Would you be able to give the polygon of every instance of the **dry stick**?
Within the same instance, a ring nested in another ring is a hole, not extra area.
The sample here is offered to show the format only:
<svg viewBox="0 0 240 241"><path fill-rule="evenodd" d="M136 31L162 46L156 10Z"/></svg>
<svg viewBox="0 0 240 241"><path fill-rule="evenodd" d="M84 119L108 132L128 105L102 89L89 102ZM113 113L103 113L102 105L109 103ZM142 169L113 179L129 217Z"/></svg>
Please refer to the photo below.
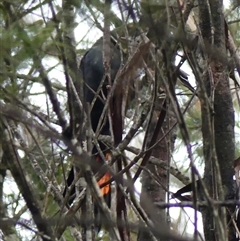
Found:
<svg viewBox="0 0 240 241"><path fill-rule="evenodd" d="M95 95L93 101L92 99L91 106L90 110L91 112L94 105L94 104L97 99L101 101L105 104L104 107L104 108L100 117L98 123L95 133L94 133L97 138L101 132L102 127L106 122L106 114L108 111L109 106L109 102L110 98L106 98L104 95L103 99L100 95L100 92L102 92L102 88L104 84L106 77L107 79L107 74L105 73L98 88L97 92L95 92L93 91ZM112 89L111 90L112 92Z"/></svg>
<svg viewBox="0 0 240 241"><path fill-rule="evenodd" d="M37 131L41 133L43 136L51 138L51 137L58 141L63 139L62 135L61 135L56 131L51 131L38 123L35 119L34 122L31 116L30 117L22 110L20 110L15 106L8 104L4 104L0 102L0 111L1 115L16 121L20 122L33 128Z"/></svg>
<svg viewBox="0 0 240 241"><path fill-rule="evenodd" d="M157 78L154 78L148 68L147 64L144 61L144 67L146 71L148 76L149 76L151 80L154 84L152 101L150 111L148 122L146 126L146 131L144 139L142 145L142 150L146 150L147 146L146 147L147 140L149 136L150 131L150 127L152 123L152 119L154 114L154 108L156 104L157 94L158 90L157 89ZM156 70L155 68L155 72L156 74Z"/></svg>
<svg viewBox="0 0 240 241"><path fill-rule="evenodd" d="M16 103L23 107L23 108L34 116L38 118L50 131L56 132L56 131L50 124L46 119L41 116L42 114L41 112L41 115L33 110L32 109L31 107L17 98L17 97L13 95L5 89L4 89L1 87L0 87L5 93L15 101L16 101ZM58 122L57 124L59 124ZM14 107L15 109L15 106Z"/></svg>
<svg viewBox="0 0 240 241"><path fill-rule="evenodd" d="M124 151L127 146L131 141L132 139L139 129L143 124L147 117L150 109L150 106L147 102L144 106L142 111L140 115L136 115L137 118L134 118L134 122L130 129L129 130L127 134L121 143L116 148L117 153L120 153Z"/></svg>
<svg viewBox="0 0 240 241"><path fill-rule="evenodd" d="M82 176L82 172L78 172L80 173L77 173L77 175L75 175L74 179L70 186L69 185L66 189L65 197L64 198L64 202L61 208L62 208L67 205L67 202L69 199L71 192L75 186L78 181L79 181Z"/></svg>
<svg viewBox="0 0 240 241"><path fill-rule="evenodd" d="M75 215L77 211L78 211L82 204L82 202L85 197L86 188L84 188L76 198L74 201L73 205L70 207L68 211L63 214L57 222L55 232L58 239L60 239L67 226L70 226L69 223L76 219ZM66 201L66 198L65 199Z"/></svg>
<svg viewBox="0 0 240 241"><path fill-rule="evenodd" d="M36 168L37 168L43 183L44 183L46 187L50 186L52 193L53 191L53 196L54 198L60 206L62 203L62 196L56 179L52 172L51 168L48 163L48 159L47 161L43 152L42 148L32 132L28 126L26 126L27 129L33 139L33 140L39 149L43 159L44 160L53 179L50 183L50 181L46 174L42 169L35 158L34 155L29 152L27 154L30 158L32 166ZM20 143L22 147L26 148L27 146L22 137Z"/></svg>
<svg viewBox="0 0 240 241"><path fill-rule="evenodd" d="M191 201L184 201L177 203L173 203L157 202L153 203L155 204L159 207L165 209L163 208L174 207L182 207L180 208L188 207L195 208L193 202ZM230 207L238 205L240 205L240 201L238 200L234 200L216 201L212 200L212 206L213 204L216 208L219 207ZM198 208L207 207L209 207L209 202L207 201L197 201L197 204Z"/></svg>
<svg viewBox="0 0 240 241"><path fill-rule="evenodd" d="M167 100L165 99L163 104L162 106L162 110L159 116L158 121L156 125L155 130L150 142L150 146L154 145L157 139L158 134L161 129L163 123L166 115L167 107ZM152 149L151 149L147 151L140 165L140 166L135 174L133 178L133 182L135 182L137 178L138 178L141 173L142 169L141 167L145 166L147 163L151 155L152 151Z"/></svg>
<svg viewBox="0 0 240 241"><path fill-rule="evenodd" d="M240 76L240 55L238 51L238 49L235 44L230 31L226 22L226 19L225 21L225 25L227 28L228 35L227 42L227 46L229 50L229 52L230 52L234 59L236 68L239 76Z"/></svg>
<svg viewBox="0 0 240 241"><path fill-rule="evenodd" d="M111 61L110 63L111 55L111 45L110 26L110 10L111 0L106 0L105 6L104 9L104 26L103 33L104 31L103 42L103 64L105 71L105 73L102 79L94 98L91 104L91 110L93 106L101 91L106 78L107 78L110 86L112 86L111 73L111 65L110 67ZM103 111L99 120L98 125L96 131L96 136L100 135L101 127L102 123L108 108L110 99L108 95L107 101L108 100L104 107ZM112 129L112 126L111 121L110 121L110 125ZM111 91L113 94L113 91L111 87ZM110 116L109 120L111 120Z"/></svg>
<svg viewBox="0 0 240 241"><path fill-rule="evenodd" d="M185 140L184 139L185 144L186 144L189 155L190 162L191 166L191 174L193 185L192 184L193 198L193 203L195 208L194 215L194 239L198 240L197 239L199 235L201 237L197 228L197 190L195 180L195 166L193 166L193 162L191 149L189 136L188 135L185 136L189 138ZM184 13L180 12L181 18L181 25L179 29L180 32L181 30L186 33L185 24L192 9L194 5L194 3L193 1L189 1ZM186 125L184 125L184 131L187 135L187 129ZM180 115L182 118L182 122L185 124L183 117L183 113L182 115ZM175 92L173 94L176 101L177 101L176 95ZM180 8L180 3L178 0L178 4ZM183 133L182 131L182 135L183 137Z"/></svg>
<svg viewBox="0 0 240 241"><path fill-rule="evenodd" d="M92 16L94 20L95 25L96 23L97 28L98 28L103 32L104 30L99 21L98 22L98 18L95 14L95 13L90 5L90 1L88 0L86 0L84 1L88 9L88 10Z"/></svg>
<svg viewBox="0 0 240 241"><path fill-rule="evenodd" d="M233 215L227 207L228 214L230 215L231 219L231 221L229 221L228 226L232 220L236 233L238 234L238 240L240 236L240 232L237 226L236 219L235 221L236 217L235 219L236 215L235 217L233 216L237 214L236 213L237 210L235 210L235 213L234 211Z"/></svg>
<svg viewBox="0 0 240 241"><path fill-rule="evenodd" d="M83 188L82 190L77 196L74 200L74 203L70 206L68 211L66 211L60 219L59 218L57 225L56 223L56 227L55 232L58 238L60 238L65 230L68 225L69 227L69 225L68 221L73 219L76 220L76 217L74 216L79 209L82 205L82 201L84 200L86 191L86 188ZM63 206L62 204L60 211L60 213L61 215L64 210L65 212L65 208L64 208L67 204L71 191L82 176L82 172L81 172L77 174L74 179L70 186L67 189L67 191L65 196Z"/></svg>
<svg viewBox="0 0 240 241"><path fill-rule="evenodd" d="M21 74L16 73L18 74L13 73L15 74L12 73L0 71L0 75L3 76L8 76L12 78L15 77L19 79L21 79L34 82L35 83L41 83L41 78L39 77L35 77L28 74L29 75ZM52 87L58 90L66 91L66 90L65 86L61 85L61 83L52 83Z"/></svg>
<svg viewBox="0 0 240 241"><path fill-rule="evenodd" d="M122 185L119 185L119 187L121 190L123 195L128 202L129 204L133 209L135 213L140 219L141 221L145 222L148 229L153 228L153 224L151 220L148 217L146 213L139 203L136 199L135 194L133 191L133 189L131 185L130 192L131 198L130 200ZM151 231L149 232L153 241L157 241L152 232Z"/></svg>
<svg viewBox="0 0 240 241"><path fill-rule="evenodd" d="M158 166L166 170L169 168L170 174L171 174L179 180L185 185L191 184L190 183L189 177L183 175L179 169L175 168L172 166L169 167L164 161L159 159L152 156L149 159L149 163L153 164L154 165ZM127 147L126 150L131 152L137 155L140 151L140 149L133 147Z"/></svg>
<svg viewBox="0 0 240 241"><path fill-rule="evenodd" d="M18 186L18 187L22 194L29 210L31 213L34 221L40 233L41 232L42 233L42 237L44 241L54 240L52 231L49 227L48 223L46 222L42 216L40 207L39 206L38 201L34 195L34 191L28 182L24 173L24 170L19 159L19 157L13 141L13 137L12 136L11 131L6 121L2 121L4 122L2 123L5 128L4 135L3 150L8 159L12 161L10 162L9 163L9 167L12 174Z"/></svg>
<svg viewBox="0 0 240 241"><path fill-rule="evenodd" d="M235 95L236 93L237 98L237 102L239 107L240 107L240 100L239 91L237 91L237 89L238 87L236 82L234 80L234 84L236 89Z"/></svg>
<svg viewBox="0 0 240 241"><path fill-rule="evenodd" d="M49 97L53 107L53 109L57 116L60 124L63 130L65 130L67 127L67 122L62 111L60 107L60 103L56 95L53 90L52 85L45 72L40 60L39 56L35 55L37 56L33 57L34 62L38 68L40 75Z"/></svg>
<svg viewBox="0 0 240 241"><path fill-rule="evenodd" d="M54 194L54 196L59 205L60 204L62 203L62 195L60 194L60 190L58 189L58 185L56 179L53 180L54 185L52 185L51 186L50 181L46 175L46 174L38 164L38 163L35 158L34 155L32 155L28 149L27 145L18 130L13 121L10 120L9 122L9 126L10 126L13 133L17 140L19 141L20 145L22 148L30 158L28 159L32 160L30 162L32 166L35 170L36 167L37 169L40 173L40 178L47 188L50 184L50 186ZM29 126L25 126L31 136L39 149L41 154L42 154L43 160L45 160L45 162L50 172L51 170L50 166L49 166L42 149L39 144L32 132L28 127Z"/></svg>
<svg viewBox="0 0 240 241"><path fill-rule="evenodd" d="M91 170L91 168L88 164L88 166L85 166L84 174L86 181L88 184L92 192L92 194L95 198L99 208L100 208L101 212L106 218L106 220L112 220L111 214L107 205L101 193L97 182ZM110 231L110 234L114 239L119 241L120 239L117 230L114 226L112 226L109 231Z"/></svg>

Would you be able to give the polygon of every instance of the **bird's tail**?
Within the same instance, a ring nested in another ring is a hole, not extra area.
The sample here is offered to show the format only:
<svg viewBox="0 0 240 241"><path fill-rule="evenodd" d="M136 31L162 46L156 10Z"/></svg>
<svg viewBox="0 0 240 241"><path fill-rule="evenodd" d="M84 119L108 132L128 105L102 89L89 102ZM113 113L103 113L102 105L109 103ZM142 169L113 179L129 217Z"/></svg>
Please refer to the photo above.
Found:
<svg viewBox="0 0 240 241"><path fill-rule="evenodd" d="M102 177L98 180L98 184L100 188L100 191L105 201L109 208L111 207L111 183L109 183L109 181L111 177L110 173L108 171L104 170ZM97 205L94 204L94 214L97 225L96 224L96 228L97 234L100 230L102 225L101 216L102 216ZM67 185L64 190L63 195L65 197L67 193L67 189L71 186L75 179L74 168L72 167L69 173L67 180ZM70 207L73 202L75 198L76 194L76 189L75 184L70 191L70 194L67 203ZM99 171L103 162L101 157L99 156L101 155L97 155L94 157L97 165L96 165L98 170L94 170L94 172ZM107 153L106 155L105 153L105 157L108 162L111 157L111 153ZM92 168L95 169L97 168Z"/></svg>
<svg viewBox="0 0 240 241"><path fill-rule="evenodd" d="M106 203L109 208L111 207L111 183L109 182L111 178L111 176L110 172L105 169L105 170L102 171L105 173L101 173L101 166L100 168L100 174L103 174L101 178L98 180L98 184L100 189L100 191ZM101 229L103 221L102 219L103 215L102 214L97 206L98 205L94 205L94 215L96 222L95 229L98 234ZM110 153L106 153L105 156L106 161L109 162L111 159L111 155ZM101 163L103 162L100 156L101 155L97 155L95 159L97 163Z"/></svg>
<svg viewBox="0 0 240 241"><path fill-rule="evenodd" d="M104 169L104 173L102 177L98 180L98 184L100 188L101 193L105 200L109 208L111 207L111 183L109 183L110 179L111 179L111 175L109 171L105 170ZM105 158L107 162L110 162L111 158L111 154L109 152L105 154ZM96 160L98 163L101 162L102 162L101 159L100 155L97 155Z"/></svg>

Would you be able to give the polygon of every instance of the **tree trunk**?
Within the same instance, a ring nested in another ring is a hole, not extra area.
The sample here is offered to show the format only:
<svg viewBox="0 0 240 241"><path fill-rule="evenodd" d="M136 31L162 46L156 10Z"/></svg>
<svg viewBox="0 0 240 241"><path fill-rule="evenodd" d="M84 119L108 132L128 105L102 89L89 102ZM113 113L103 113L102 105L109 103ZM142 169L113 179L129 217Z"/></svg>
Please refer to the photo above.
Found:
<svg viewBox="0 0 240 241"><path fill-rule="evenodd" d="M200 26L206 52L204 58L207 56L205 64L209 66L206 70L203 79L205 90L200 86L200 97L202 113L202 128L204 148L205 170L204 180L210 194L210 197L216 199L233 199L234 195L232 162L234 159L234 116L233 105L229 86L229 82L225 60L227 58L225 38L226 38L222 1L218 0L209 1L209 6L206 1L198 0L199 12ZM220 216L218 220L214 219L213 214L207 210L203 210L203 216L205 239L209 241L216 240L226 240L233 241L235 236L233 226L227 229L226 224L226 211L222 209L218 212ZM228 237L217 237L216 231L220 219L223 226L218 228L228 231ZM207 91L207 98L203 97ZM213 105L210 104L213 99ZM230 216L228 215L228 222Z"/></svg>
<svg viewBox="0 0 240 241"><path fill-rule="evenodd" d="M165 209L161 209L156 207L152 208L154 202L166 202L166 190L168 190L169 180L169 173L164 169L153 164L148 163L146 167L147 171L143 171L141 177L142 188L140 200L141 205L146 212L152 220L157 222L159 227L159 220L161 220L167 224L167 213ZM173 148L176 133L172 130L166 137L153 148L152 155L153 156L164 161L170 166L170 152ZM168 132L174 121L174 117L169 117L164 121L162 129L159 133L157 140L159 140ZM156 124L159 115L159 111L155 111L149 132L149 137L152 137ZM150 234L147 232L139 231L138 241L152 241ZM154 175L158 179L161 184L157 183L155 179L151 176ZM157 104L160 106L162 105L159 103Z"/></svg>

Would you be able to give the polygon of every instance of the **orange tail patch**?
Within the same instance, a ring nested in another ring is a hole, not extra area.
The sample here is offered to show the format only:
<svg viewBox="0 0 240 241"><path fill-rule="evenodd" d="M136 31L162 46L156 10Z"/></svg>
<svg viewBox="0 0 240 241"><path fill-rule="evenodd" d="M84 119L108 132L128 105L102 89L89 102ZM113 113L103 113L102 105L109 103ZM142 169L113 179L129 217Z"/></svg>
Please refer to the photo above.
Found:
<svg viewBox="0 0 240 241"><path fill-rule="evenodd" d="M111 177L109 173L108 172L98 181L98 185L100 186L104 183L108 181ZM101 192L103 196L109 193L110 189L110 184L108 184L106 185L100 189Z"/></svg>
<svg viewBox="0 0 240 241"><path fill-rule="evenodd" d="M109 172L106 172L103 176L98 182L99 187L100 186L106 182L110 180L111 176ZM100 189L102 196L107 195L110 191L110 185L112 184L108 184L104 186ZM111 159L111 154L109 153L108 152L105 156L107 161L110 161ZM96 159L98 162L100 157L99 158L99 155Z"/></svg>

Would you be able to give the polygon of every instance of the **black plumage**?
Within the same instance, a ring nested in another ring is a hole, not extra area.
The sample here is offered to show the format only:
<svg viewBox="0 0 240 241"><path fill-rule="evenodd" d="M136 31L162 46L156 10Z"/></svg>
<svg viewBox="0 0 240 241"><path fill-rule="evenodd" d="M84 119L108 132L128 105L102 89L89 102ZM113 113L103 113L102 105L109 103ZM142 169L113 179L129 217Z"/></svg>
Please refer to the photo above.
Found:
<svg viewBox="0 0 240 241"><path fill-rule="evenodd" d="M105 70L103 62L103 40L101 37L85 54L82 59L80 64L80 68L82 75L84 83L84 98L85 104L87 103L91 104L95 97L99 87L103 80L103 84L100 92L96 99L92 109L91 108L90 117L91 125L94 132L96 131L98 124L104 109L105 104L104 100L107 96L108 92L107 86L109 85L107 78L103 79L105 74ZM110 43L111 59L110 63L111 71L111 82L115 79L117 73L120 67L121 62L120 51L116 43L112 39ZM106 115L103 123L101 123L100 134L105 135L110 135L110 130L109 121ZM97 153L97 150L94 146L92 152L95 159L98 164L92 169L97 172L100 167L99 163L103 162ZM74 172L72 167L67 180L67 186L70 186L74 180ZM110 199L111 195L110 190L110 184L109 187L109 192L103 196L110 207ZM73 202L74 198L75 190L75 186L70 193L71 197L68 201L69 206ZM103 143L99 143L103 153L106 153L107 148L105 147ZM66 196L66 190L65 188L63 195Z"/></svg>
<svg viewBox="0 0 240 241"><path fill-rule="evenodd" d="M91 112L91 124L94 132L96 131L98 124L104 108L105 102L104 104L103 99L107 97L107 91L108 93L107 87L109 84L107 78L103 80L105 73L105 69L103 63L103 41L101 37L84 56L81 62L80 67L82 74L84 82L84 98L86 102L91 103L93 100L100 84L102 80L104 81L102 86L102 90L99 95L95 102ZM120 51L118 47L114 41L110 41L111 57L111 63L110 61L111 69L111 81L113 81L120 67L121 61L120 55ZM109 123L106 117L104 124L101 128L100 134L107 135L111 134L110 133Z"/></svg>

